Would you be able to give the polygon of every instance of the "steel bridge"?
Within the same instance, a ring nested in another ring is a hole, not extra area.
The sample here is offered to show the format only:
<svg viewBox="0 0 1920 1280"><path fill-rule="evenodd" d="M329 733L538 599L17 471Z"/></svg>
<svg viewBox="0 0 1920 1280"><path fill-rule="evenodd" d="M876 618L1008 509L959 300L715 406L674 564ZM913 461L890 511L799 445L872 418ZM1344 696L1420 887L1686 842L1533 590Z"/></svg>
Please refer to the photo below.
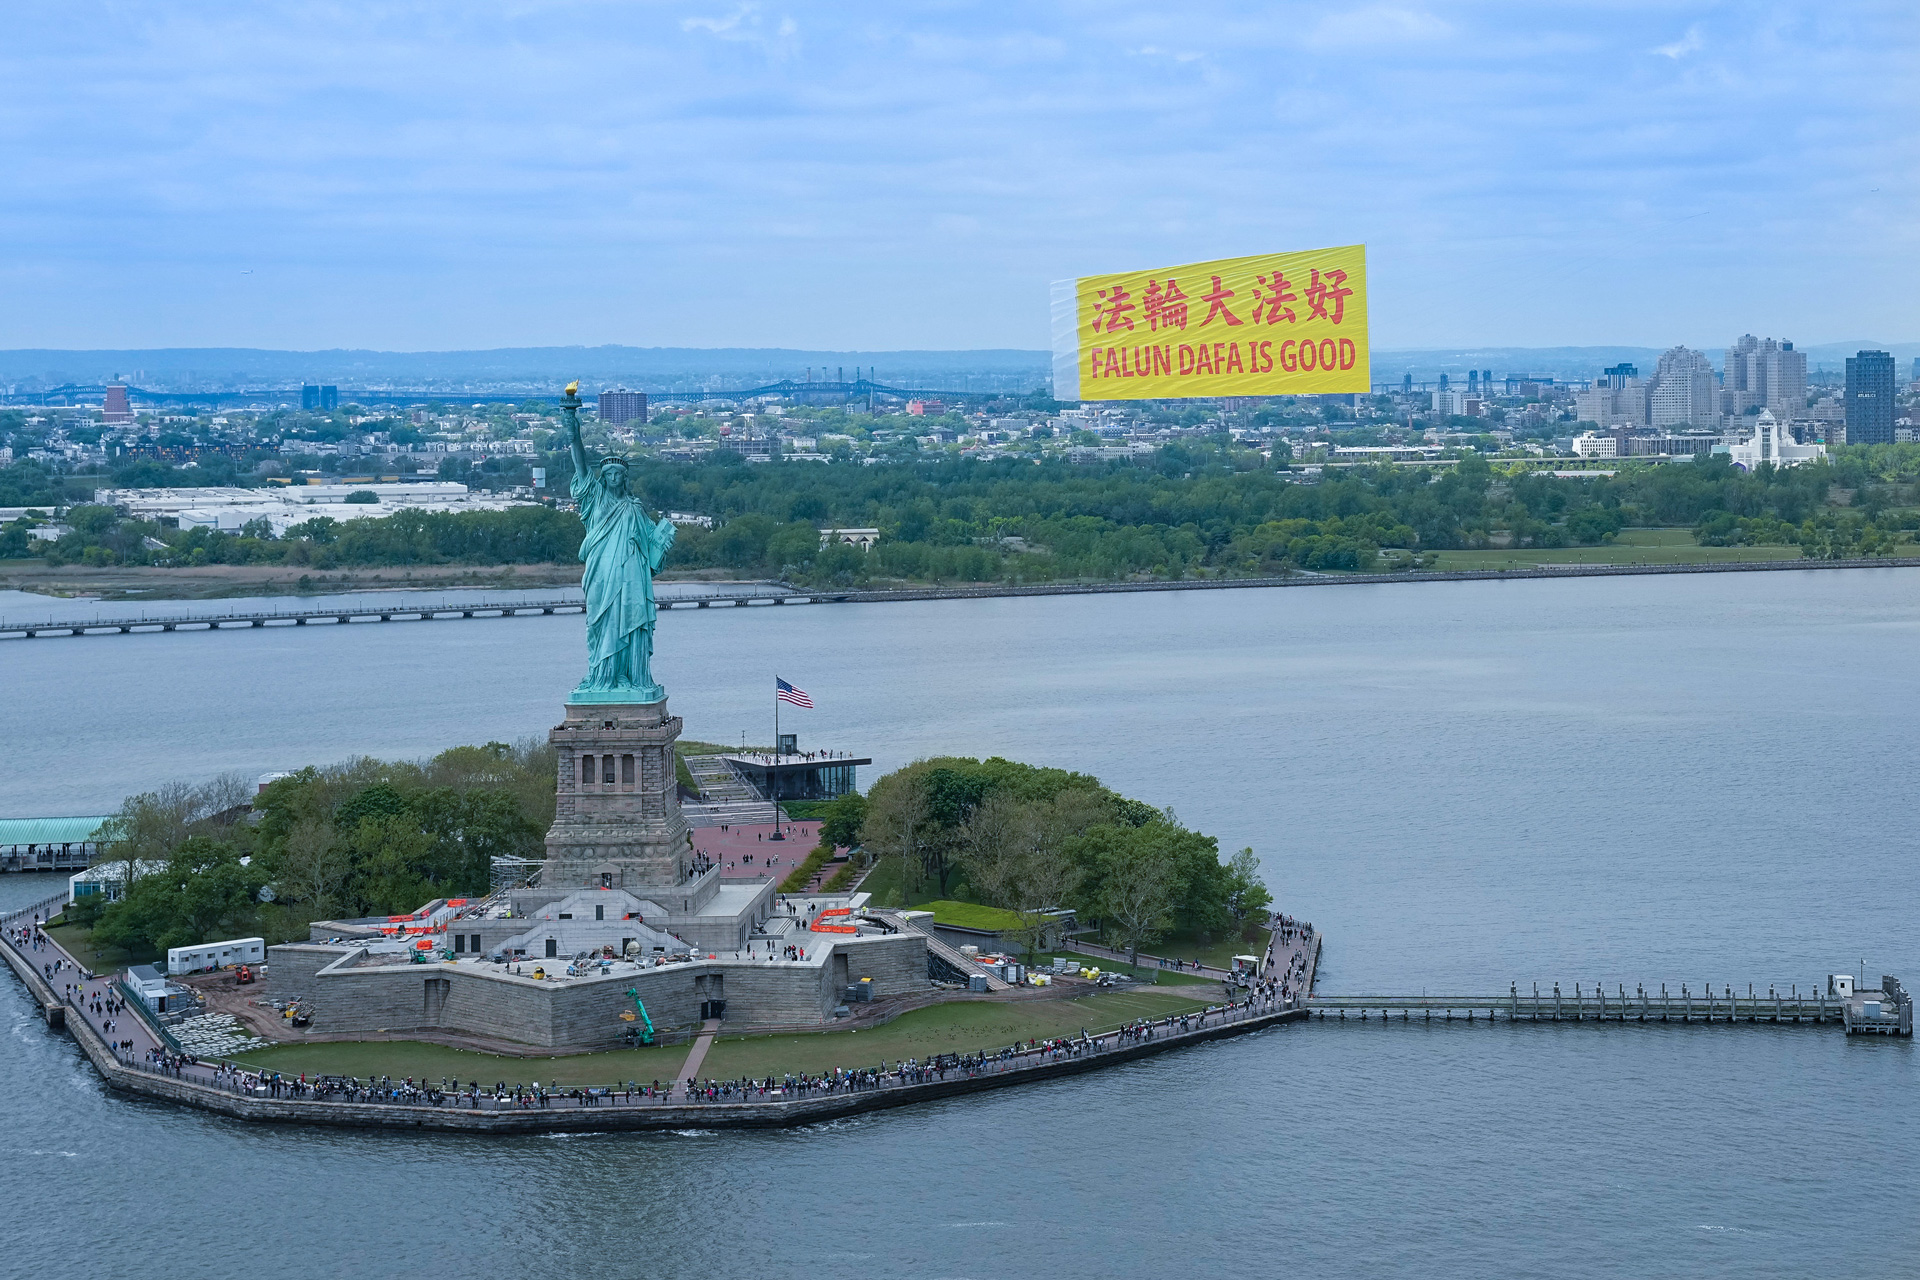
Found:
<svg viewBox="0 0 1920 1280"><path fill-rule="evenodd" d="M552 615L584 612L583 597L577 591L550 596L443 603L319 603L290 608L242 608L175 613L143 612L44 621L0 618L0 636L24 639L97 635L364 623ZM660 612L718 607L756 607L833 602L847 594L733 592L694 596L658 597Z"/></svg>

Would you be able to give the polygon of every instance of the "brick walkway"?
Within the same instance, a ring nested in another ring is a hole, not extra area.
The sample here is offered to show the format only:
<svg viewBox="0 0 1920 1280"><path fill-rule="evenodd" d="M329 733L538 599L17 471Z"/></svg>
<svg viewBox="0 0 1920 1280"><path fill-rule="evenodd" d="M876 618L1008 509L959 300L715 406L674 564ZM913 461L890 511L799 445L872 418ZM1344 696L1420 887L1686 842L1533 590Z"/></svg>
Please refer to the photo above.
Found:
<svg viewBox="0 0 1920 1280"><path fill-rule="evenodd" d="M819 840L819 824L816 820L781 824L784 841L774 842L767 839L776 828L770 823L693 828L694 849L721 867L724 880L756 880L770 875L776 880L782 879L811 852Z"/></svg>

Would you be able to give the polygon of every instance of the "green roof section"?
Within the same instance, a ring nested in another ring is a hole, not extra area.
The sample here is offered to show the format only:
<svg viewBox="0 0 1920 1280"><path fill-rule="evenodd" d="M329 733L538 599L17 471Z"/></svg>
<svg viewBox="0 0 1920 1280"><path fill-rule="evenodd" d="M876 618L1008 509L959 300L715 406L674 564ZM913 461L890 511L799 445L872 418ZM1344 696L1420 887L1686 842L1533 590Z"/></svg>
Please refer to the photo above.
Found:
<svg viewBox="0 0 1920 1280"><path fill-rule="evenodd" d="M910 909L933 912L935 924L992 932L1013 930L1021 928L1024 922L1019 913L976 904L950 900L936 900L920 904Z"/></svg>
<svg viewBox="0 0 1920 1280"><path fill-rule="evenodd" d="M0 818L0 848L30 845L56 845L88 842L102 825L110 819L106 816L85 817Z"/></svg>

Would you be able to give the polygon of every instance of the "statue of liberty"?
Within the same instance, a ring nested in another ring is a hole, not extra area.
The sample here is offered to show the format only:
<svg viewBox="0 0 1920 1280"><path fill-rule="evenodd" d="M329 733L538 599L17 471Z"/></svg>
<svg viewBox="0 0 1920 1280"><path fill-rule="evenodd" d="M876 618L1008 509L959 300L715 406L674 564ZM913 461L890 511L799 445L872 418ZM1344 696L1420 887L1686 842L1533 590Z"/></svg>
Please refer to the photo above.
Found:
<svg viewBox="0 0 1920 1280"><path fill-rule="evenodd" d="M567 699L571 703L647 704L662 701L667 693L651 676L650 664L657 609L651 578L674 541L674 526L667 520L652 521L628 490L628 461L611 454L590 468L581 435L577 381L569 384L560 403L569 433L574 471L570 489L586 531L578 556L585 566L583 575L589 660L588 675Z"/></svg>

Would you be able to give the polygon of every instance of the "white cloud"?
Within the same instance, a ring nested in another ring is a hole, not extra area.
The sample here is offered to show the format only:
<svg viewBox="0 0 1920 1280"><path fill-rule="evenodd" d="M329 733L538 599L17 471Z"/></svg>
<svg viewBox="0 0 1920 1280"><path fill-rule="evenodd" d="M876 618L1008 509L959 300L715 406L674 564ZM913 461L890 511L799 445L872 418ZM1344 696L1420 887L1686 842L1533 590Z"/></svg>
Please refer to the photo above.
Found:
<svg viewBox="0 0 1920 1280"><path fill-rule="evenodd" d="M793 52L797 42L798 25L792 17L783 15L777 22L770 23L758 4L741 4L726 17L690 17L682 20L681 29L687 32L704 32L722 40L748 44L759 48L771 57L783 57Z"/></svg>
<svg viewBox="0 0 1920 1280"><path fill-rule="evenodd" d="M1704 47L1704 39L1702 30L1699 24L1691 25L1680 40L1656 47L1651 51L1658 55L1677 60Z"/></svg>
<svg viewBox="0 0 1920 1280"><path fill-rule="evenodd" d="M1165 57L1179 63L1186 63L1199 60L1207 56L1200 52L1167 50L1148 44L1135 51L1137 56L1150 57Z"/></svg>

